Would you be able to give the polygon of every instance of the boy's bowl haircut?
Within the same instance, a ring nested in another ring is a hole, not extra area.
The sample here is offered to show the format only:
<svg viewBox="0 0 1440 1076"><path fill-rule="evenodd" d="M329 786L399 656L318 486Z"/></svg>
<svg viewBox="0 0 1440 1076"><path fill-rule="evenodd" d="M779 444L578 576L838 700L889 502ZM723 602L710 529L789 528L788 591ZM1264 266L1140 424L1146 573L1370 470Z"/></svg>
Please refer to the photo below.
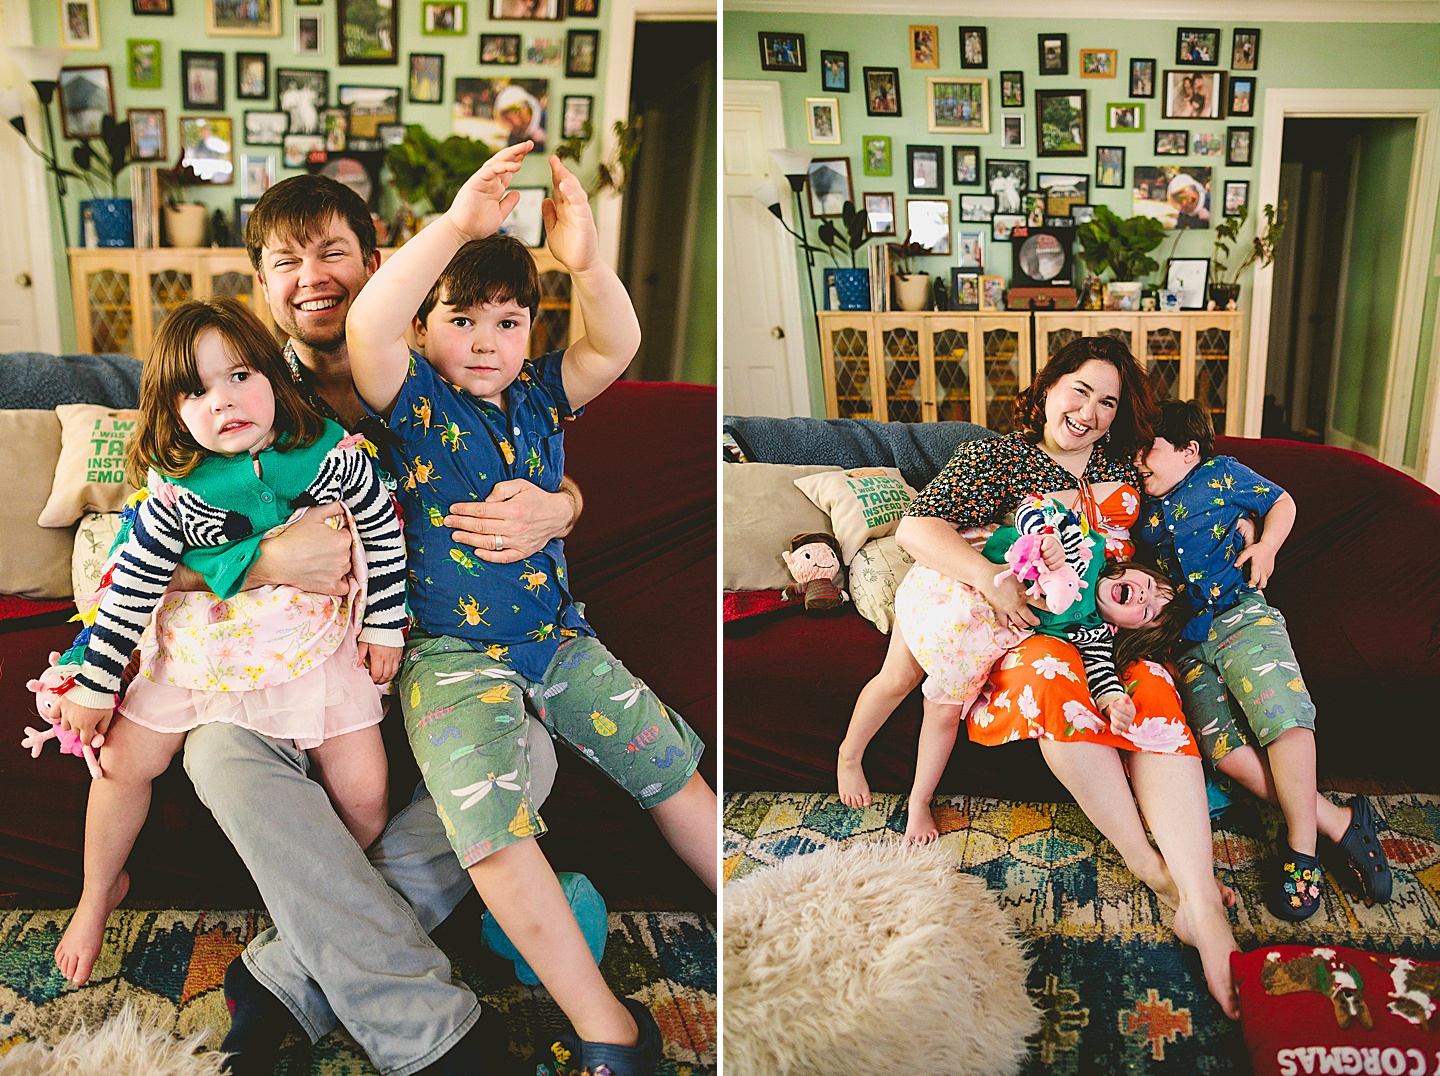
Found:
<svg viewBox="0 0 1440 1076"><path fill-rule="evenodd" d="M529 309L532 324L537 314L541 296L539 274L530 250L516 237L496 234L464 244L442 272L420 306L417 316L422 324L440 301L455 309L465 309L482 304L497 304L512 300Z"/></svg>

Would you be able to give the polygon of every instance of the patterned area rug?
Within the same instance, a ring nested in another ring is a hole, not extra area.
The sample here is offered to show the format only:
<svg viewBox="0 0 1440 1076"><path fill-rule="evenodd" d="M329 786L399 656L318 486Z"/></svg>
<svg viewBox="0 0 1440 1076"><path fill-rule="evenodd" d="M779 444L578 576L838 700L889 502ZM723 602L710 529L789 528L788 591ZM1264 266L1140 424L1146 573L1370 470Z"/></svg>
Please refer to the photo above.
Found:
<svg viewBox="0 0 1440 1076"><path fill-rule="evenodd" d="M69 910L24 911L0 911L0 1056L18 1042L36 1039L55 1041L79 1021L93 1028L129 1002L150 1022L182 1037L209 1027L216 1047L228 1026L222 988L224 968L270 920L261 912L119 911L110 917L106 942L89 985L70 988L54 965L53 953L70 916ZM666 1040L660 1076L713 1076L716 1070L716 932L713 920L692 912L611 912L602 972L617 994L635 996L653 1011ZM460 975L507 1017L516 1052L564 1026L562 1014L543 990L518 984L508 963L475 947L462 952L447 950ZM283 1051L282 1076L372 1076L376 1072L350 1036L339 1030L312 1047L293 1037Z"/></svg>
<svg viewBox="0 0 1440 1076"><path fill-rule="evenodd" d="M1226 1020L1206 991L1197 954L1178 945L1170 925L1174 918L1132 874L1074 804L1031 804L966 797L941 798L934 812L943 845L952 851L958 867L983 879L1028 939L1034 960L1027 986L1044 1011L1044 1023L1025 1072L1037 1074L1249 1072L1239 1026ZM1414 794L1370 797L1385 826L1380 835L1395 874L1392 902L1370 908L1344 888L1328 886L1322 909L1302 925L1279 921L1264 907L1262 868L1282 821L1277 811L1245 802L1231 808L1213 830L1217 873L1238 892L1232 922L1242 950L1273 943L1334 944L1433 960L1440 958L1440 796ZM727 884L759 868L830 844L892 839L905 830L904 796L878 796L870 809L848 809L833 794L739 793L725 798L723 871Z"/></svg>

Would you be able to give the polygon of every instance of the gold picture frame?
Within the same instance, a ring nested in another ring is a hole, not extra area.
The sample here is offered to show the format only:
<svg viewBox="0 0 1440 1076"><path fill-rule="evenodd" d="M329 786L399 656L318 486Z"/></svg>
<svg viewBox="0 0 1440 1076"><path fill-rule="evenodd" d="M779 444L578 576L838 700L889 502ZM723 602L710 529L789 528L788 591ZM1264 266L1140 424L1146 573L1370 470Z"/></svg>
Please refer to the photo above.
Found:
<svg viewBox="0 0 1440 1076"><path fill-rule="evenodd" d="M932 76L927 78L927 109L928 131L938 133L963 134L990 134L990 121L988 103L989 78L970 78L954 76Z"/></svg>
<svg viewBox="0 0 1440 1076"><path fill-rule="evenodd" d="M205 0L206 32L209 36L276 37L281 35L280 0ZM247 12L253 3L257 13L255 17L251 17Z"/></svg>

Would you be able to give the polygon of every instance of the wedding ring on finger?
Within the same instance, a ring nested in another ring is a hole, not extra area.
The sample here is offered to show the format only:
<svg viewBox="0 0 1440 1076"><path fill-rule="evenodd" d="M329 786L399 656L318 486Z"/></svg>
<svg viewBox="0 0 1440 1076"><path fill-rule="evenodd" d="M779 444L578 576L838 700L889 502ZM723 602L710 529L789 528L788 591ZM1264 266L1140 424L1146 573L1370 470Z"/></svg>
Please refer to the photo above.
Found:
<svg viewBox="0 0 1440 1076"><path fill-rule="evenodd" d="M493 549L497 552L502 550L503 546L503 538L499 533L493 535L494 541Z"/></svg>

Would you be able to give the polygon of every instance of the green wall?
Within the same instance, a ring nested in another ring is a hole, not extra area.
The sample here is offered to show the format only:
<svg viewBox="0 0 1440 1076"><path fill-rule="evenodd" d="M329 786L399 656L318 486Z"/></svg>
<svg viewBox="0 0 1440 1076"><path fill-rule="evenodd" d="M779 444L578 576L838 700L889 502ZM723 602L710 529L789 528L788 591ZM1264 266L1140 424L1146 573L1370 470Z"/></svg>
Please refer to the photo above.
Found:
<svg viewBox="0 0 1440 1076"><path fill-rule="evenodd" d="M218 51L225 54L225 110L235 123L235 156L246 153L266 153L274 156L276 181L301 172L283 167L283 147L252 147L243 141L243 111L275 109L274 71L279 67L327 70L332 106L339 84L407 87L410 52L439 53L445 56L443 101L439 104L411 104L402 92L400 122L420 124L438 138L451 134L455 77L546 78L550 83L546 125L552 149L560 139L562 100L566 94L593 95L597 131L603 110L608 31L606 4L600 0L600 18L574 18L561 21L489 20L489 0L468 0L468 32L462 36L428 36L421 32L421 5L415 0L398 0L398 63L394 65L338 65L337 0L297 7L293 0L281 1L281 34L277 37L207 36L204 0L173 0L174 16L133 16L130 0L98 0L101 50L74 50L66 62L72 65L110 65L117 117L123 118L128 108L165 108L169 165L179 158L178 117L191 112L181 108L180 51ZM126 41L131 38L161 40L162 88L134 90L128 86ZM564 76L563 45L568 29L599 29L600 39L596 78L568 79ZM235 95L235 53L262 52L270 54L270 101L239 101ZM57 218L52 221L63 347L72 351L76 343L68 284L69 272ZM478 60L480 32L521 34L521 64L480 66ZM29 0L34 44L59 45L58 6L54 0ZM297 55L294 50L296 13L323 15L323 56ZM186 189L185 198L223 209L228 220L233 214L233 200L241 194L238 179L234 184ZM559 66L524 63L524 51L535 37L559 38L563 51ZM549 171L543 155L537 154L525 163L516 180L517 186L549 186ZM78 202L91 196L82 184L70 196L65 210L72 241L77 242ZM588 183L599 155L598 137L588 147L577 173ZM388 218L395 208L394 193L388 192L381 211ZM120 195L128 195L128 171L120 176ZM61 141L60 156L67 161L73 143Z"/></svg>
<svg viewBox="0 0 1440 1076"><path fill-rule="evenodd" d="M1392 334L1401 246L1393 240L1402 232L1406 207L1403 197L1374 197L1374 192L1407 190L1413 158L1415 123L1408 120L1369 121L1360 139L1349 256L1345 270L1345 291L1342 334L1331 422L1335 429L1368 446L1379 447Z"/></svg>
<svg viewBox="0 0 1440 1076"><path fill-rule="evenodd" d="M1090 175L1092 203L1104 204L1124 217L1131 214L1130 178L1135 165L1213 166L1212 208L1217 218L1226 178L1251 182L1251 213L1257 210L1259 162L1264 140L1263 107L1267 88L1440 88L1440 26L1432 24L1244 23L1261 29L1254 117L1217 120L1162 120L1163 71L1175 67L1177 21L1146 20L975 18L727 11L724 28L724 78L776 80L782 90L788 146L813 149L818 156L849 156L855 192L890 192L895 195L900 228L903 232L906 144L942 144L979 144L982 163L990 157L1030 160L1032 176L1039 170ZM926 77L934 75L989 76L991 135L951 137L926 130ZM1037 88L1087 89L1089 156L1038 159L1035 154L1034 93ZM1157 157L1152 153L1156 127L1222 134L1229 125L1255 126L1252 167L1226 167L1224 157ZM1139 133L1106 133L1105 103L1128 100L1129 59L1152 56L1157 62L1157 97L1145 100L1145 128ZM759 31L804 33L807 59L806 73L767 72L760 69ZM861 70L866 66L899 67L902 117L867 117ZM808 146L805 123L806 96L838 97L842 144ZM1098 191L1094 185L1095 145L1125 146L1127 188ZM912 23L935 24L939 29L939 69L911 69L906 28ZM1038 34L1068 33L1069 76L1038 76ZM984 72L960 69L958 29L963 25L984 25L988 32L988 65ZM889 178L862 175L862 137L882 134L892 138L893 173ZM838 95L821 88L820 50L848 51L852 92ZM1078 78L1080 48L1117 49L1117 79ZM999 72L1014 69L1024 72L1026 103L1024 110L999 108ZM1023 112L1026 118L1024 149L1001 148L999 116ZM1202 257L1210 255L1213 230L1181 232L1174 256ZM1221 70L1228 70L1233 24L1196 15L1190 24L1222 28ZM992 243L986 235L986 264L1009 277L1009 243ZM982 187L955 188L946 161L945 195L952 203L952 230L959 222L958 193L982 193ZM818 362L811 359L811 390L818 414L824 412ZM947 275L954 258L919 258L922 269ZM1437 287L1431 280L1423 321L1434 322ZM818 356L813 321L806 327L808 355ZM1156 253L1162 264L1172 251L1169 237ZM1240 306L1248 304L1248 281Z"/></svg>

